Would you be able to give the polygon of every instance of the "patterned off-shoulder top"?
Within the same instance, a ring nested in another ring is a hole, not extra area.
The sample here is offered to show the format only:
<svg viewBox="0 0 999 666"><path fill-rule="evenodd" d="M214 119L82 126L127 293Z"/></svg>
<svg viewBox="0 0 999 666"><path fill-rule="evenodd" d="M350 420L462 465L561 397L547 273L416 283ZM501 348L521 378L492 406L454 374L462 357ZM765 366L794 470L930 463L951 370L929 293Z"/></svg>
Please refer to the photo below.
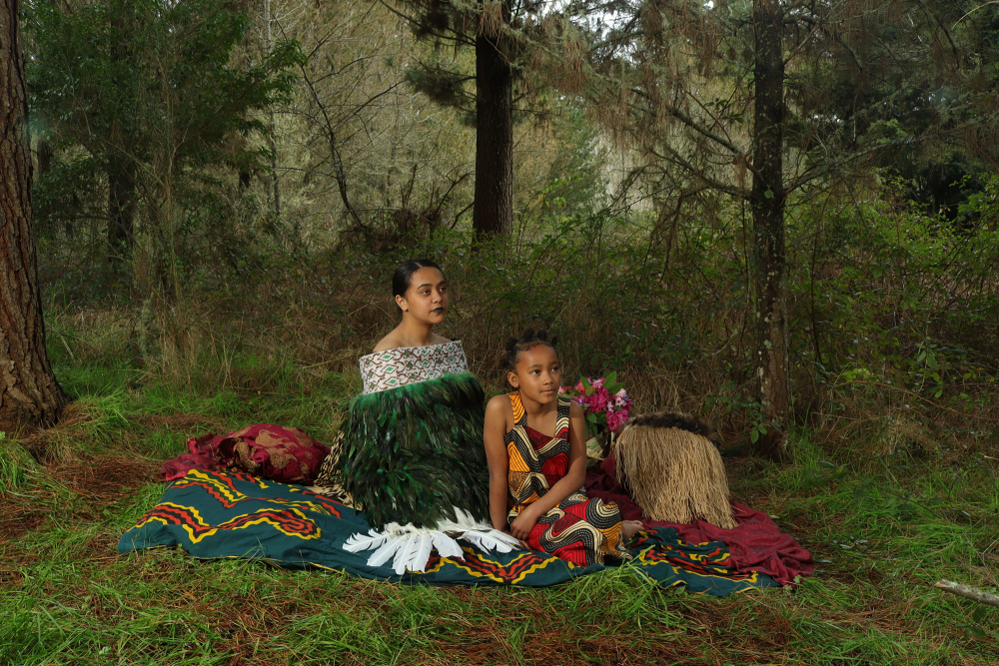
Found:
<svg viewBox="0 0 999 666"><path fill-rule="evenodd" d="M460 339L426 346L416 347L401 347L375 352L361 357L359 362L363 385L363 394L369 394L392 389L407 385L439 378L446 375L469 372L467 361Z"/></svg>

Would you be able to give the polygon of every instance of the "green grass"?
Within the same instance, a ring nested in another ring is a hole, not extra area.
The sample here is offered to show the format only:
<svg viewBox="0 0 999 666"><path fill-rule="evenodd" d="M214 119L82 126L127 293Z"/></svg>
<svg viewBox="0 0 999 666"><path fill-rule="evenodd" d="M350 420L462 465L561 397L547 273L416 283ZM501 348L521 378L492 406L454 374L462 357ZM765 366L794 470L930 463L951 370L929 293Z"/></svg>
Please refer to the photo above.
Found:
<svg viewBox="0 0 999 666"><path fill-rule="evenodd" d="M298 425L323 441L334 434L344 400L357 388L352 377L330 375L305 388L287 371L269 373L255 360L266 385L187 391L166 385L141 385L134 370L60 360L60 379L76 400L61 425L20 441L31 450L47 452L37 465L9 435L0 444L0 664L344 664L828 664L996 664L998 651L999 608L975 620L976 603L940 593L931 586L942 577L994 590L999 559L999 491L996 462L941 447L921 458L853 458L848 450L829 455L804 432L795 434L795 463L779 466L749 458L729 459L734 497L767 512L817 558L817 573L792 589L762 591L720 599L688 595L681 587L661 591L632 569L622 568L545 589L410 587L363 580L338 573L285 571L247 560L198 561L172 549L117 556L116 539L158 500L163 489L155 474L160 462L182 451L187 437L233 429L255 421ZM831 484L809 485L825 459L848 470ZM871 477L870 491L856 498L858 485ZM987 631L985 638L967 634L973 626Z"/></svg>

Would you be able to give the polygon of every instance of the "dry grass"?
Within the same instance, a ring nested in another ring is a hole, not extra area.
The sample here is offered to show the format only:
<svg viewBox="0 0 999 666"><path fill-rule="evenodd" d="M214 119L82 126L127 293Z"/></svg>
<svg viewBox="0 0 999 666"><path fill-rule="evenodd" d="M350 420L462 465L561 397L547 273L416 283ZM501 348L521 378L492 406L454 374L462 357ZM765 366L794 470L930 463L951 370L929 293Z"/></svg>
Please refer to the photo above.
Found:
<svg viewBox="0 0 999 666"><path fill-rule="evenodd" d="M680 523L691 523L698 518L722 528L736 527L729 502L729 489L723 462L716 446L707 437L674 426L648 424L627 426L617 439L614 453L616 457L619 480L627 484L635 500L652 519Z"/></svg>

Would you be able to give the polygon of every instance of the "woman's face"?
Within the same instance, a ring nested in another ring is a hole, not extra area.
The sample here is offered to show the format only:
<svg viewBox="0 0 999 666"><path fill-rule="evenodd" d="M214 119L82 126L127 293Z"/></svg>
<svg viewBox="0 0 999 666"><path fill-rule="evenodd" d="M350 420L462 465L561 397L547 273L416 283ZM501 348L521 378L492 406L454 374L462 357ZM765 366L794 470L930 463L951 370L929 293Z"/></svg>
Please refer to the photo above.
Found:
<svg viewBox="0 0 999 666"><path fill-rule="evenodd" d="M431 267L425 267L419 269L412 274L405 296L396 296L396 302L406 315L432 325L442 323L446 316L449 297L446 283L443 274L438 269Z"/></svg>

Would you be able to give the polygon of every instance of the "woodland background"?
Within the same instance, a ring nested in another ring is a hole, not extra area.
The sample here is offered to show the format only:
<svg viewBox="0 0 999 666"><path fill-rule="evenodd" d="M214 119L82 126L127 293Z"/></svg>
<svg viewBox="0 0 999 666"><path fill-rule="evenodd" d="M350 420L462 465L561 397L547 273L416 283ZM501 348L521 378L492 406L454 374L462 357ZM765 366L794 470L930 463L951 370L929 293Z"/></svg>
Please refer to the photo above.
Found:
<svg viewBox="0 0 999 666"><path fill-rule="evenodd" d="M995 590L999 557L999 364L999 132L999 4L977 0L614 0L609 2L311 1L34 0L21 6L33 171L33 227L51 368L72 402L52 427L8 432L1 441L0 652L20 663L460 663L527 663L559 653L566 663L993 663L996 617L970 602L942 598L927 587L940 576ZM402 259L429 255L443 266L454 294L444 334L463 340L472 368L493 392L502 388L495 359L504 339L530 325L554 332L571 377L617 373L642 410L679 409L703 415L719 427L735 496L771 513L816 556L820 571L794 594L717 602L657 591L629 573L544 591L386 589L347 578L270 571L251 563L197 563L166 553L118 559L113 541L160 496L154 470L194 435L268 421L300 425L321 439L331 438L358 383L356 360L395 322L389 275ZM595 598L608 598L612 610L587 610Z"/></svg>

